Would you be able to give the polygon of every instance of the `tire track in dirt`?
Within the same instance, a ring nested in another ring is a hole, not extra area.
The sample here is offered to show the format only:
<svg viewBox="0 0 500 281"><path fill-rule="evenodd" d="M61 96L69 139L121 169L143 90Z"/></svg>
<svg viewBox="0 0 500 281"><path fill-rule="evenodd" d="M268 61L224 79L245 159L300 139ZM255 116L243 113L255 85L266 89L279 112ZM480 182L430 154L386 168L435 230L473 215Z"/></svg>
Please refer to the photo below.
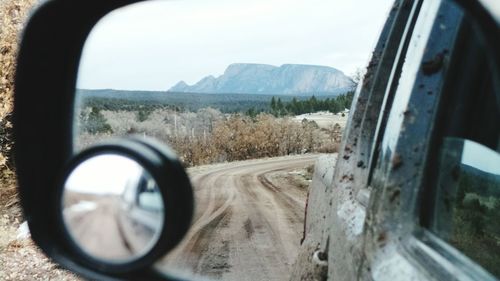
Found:
<svg viewBox="0 0 500 281"><path fill-rule="evenodd" d="M282 205L282 208L287 210L291 212L290 218L295 222L303 220L304 214L300 209L300 205L304 203L304 201L299 201L290 195L285 192L281 192L283 188L277 186L270 181L266 176L269 173L262 173L264 174L259 174L257 178L262 185L272 191L275 198L280 205ZM271 171L274 172L283 171L283 169L279 169L281 170ZM293 186L287 186L287 188L293 188Z"/></svg>
<svg viewBox="0 0 500 281"><path fill-rule="evenodd" d="M314 163L318 155L304 155L261 160L244 161L210 166L190 174L194 189L197 207L191 228L182 243L160 262L156 267L163 271L172 272L185 271L220 280L287 280L300 243L306 196L306 192L297 192L297 187L281 182L277 184L268 178L267 174L303 168Z"/></svg>

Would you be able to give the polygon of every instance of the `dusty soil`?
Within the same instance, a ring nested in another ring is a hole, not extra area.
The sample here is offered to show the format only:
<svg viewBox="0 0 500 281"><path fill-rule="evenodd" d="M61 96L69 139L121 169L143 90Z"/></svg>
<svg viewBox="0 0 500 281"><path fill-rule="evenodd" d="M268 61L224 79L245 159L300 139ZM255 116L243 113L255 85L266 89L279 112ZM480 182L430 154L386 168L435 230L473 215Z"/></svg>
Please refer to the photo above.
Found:
<svg viewBox="0 0 500 281"><path fill-rule="evenodd" d="M18 207L14 206L6 208L3 205L0 209L0 280L27 281L38 280L49 281L47 280L58 281L75 281L82 280L75 275L61 268L57 265L51 262L37 247L30 238L17 240L17 230L21 222L21 212Z"/></svg>
<svg viewBox="0 0 500 281"><path fill-rule="evenodd" d="M284 157L228 163L194 168L189 170L194 187L197 206L192 227L181 245L158 264L158 269L169 272L191 272L195 274L219 280L288 280L292 266L296 258L303 232L304 212L310 167L319 155L307 155L303 156Z"/></svg>
<svg viewBox="0 0 500 281"><path fill-rule="evenodd" d="M305 202L313 164L318 155L303 155L227 163L195 167L188 170L194 185L197 205L192 228L183 242L177 249L158 264L158 268L163 271L179 273L185 276L197 275L222 280L288 280L302 237ZM17 229L22 221L21 214L18 207L0 209L0 280L83 280L54 264L38 249L30 239L16 240Z"/></svg>

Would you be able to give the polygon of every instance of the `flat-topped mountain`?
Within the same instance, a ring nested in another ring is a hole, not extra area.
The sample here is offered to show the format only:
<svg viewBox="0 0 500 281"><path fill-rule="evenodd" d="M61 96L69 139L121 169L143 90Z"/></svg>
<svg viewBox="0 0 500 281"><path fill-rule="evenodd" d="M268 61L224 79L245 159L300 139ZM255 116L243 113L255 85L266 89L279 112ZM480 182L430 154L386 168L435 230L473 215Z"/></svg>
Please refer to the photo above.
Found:
<svg viewBox="0 0 500 281"><path fill-rule="evenodd" d="M311 65L285 64L279 67L270 65L262 64L235 63L228 66L223 75L216 77L210 75L205 77L195 84L190 86L183 81L181 81L167 91L172 92L209 93L230 93L253 94L292 95L304 95L313 94L317 95L328 94L328 95L345 93L353 88L354 84L351 78L347 76L342 72L332 67Z"/></svg>

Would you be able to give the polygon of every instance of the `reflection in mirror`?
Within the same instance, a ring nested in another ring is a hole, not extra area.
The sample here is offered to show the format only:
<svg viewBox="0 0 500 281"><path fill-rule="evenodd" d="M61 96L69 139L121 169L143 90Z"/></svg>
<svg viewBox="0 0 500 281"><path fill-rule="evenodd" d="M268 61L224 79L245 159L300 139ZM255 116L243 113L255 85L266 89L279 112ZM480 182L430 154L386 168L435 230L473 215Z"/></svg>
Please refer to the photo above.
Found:
<svg viewBox="0 0 500 281"><path fill-rule="evenodd" d="M348 116L355 86L369 57L392 0L254 0L250 1L204 0L185 1L147 1L122 8L107 15L94 28L85 44L79 69L76 114L75 149L79 150L106 138L131 134L156 138L172 147L188 170L194 189L196 205L192 226L182 243L156 265L163 271L182 271L220 280L241 280L245 275L252 280L287 280L291 273L304 235L304 219L306 200L316 159L322 154L333 163Z"/></svg>
<svg viewBox="0 0 500 281"><path fill-rule="evenodd" d="M500 238L500 153L479 143L464 139L448 137L444 139L440 155L441 156L438 168L438 180L436 184L437 198L432 230L459 250L496 276L500 276L500 246L498 242Z"/></svg>
<svg viewBox="0 0 500 281"><path fill-rule="evenodd" d="M154 245L158 239L164 223L163 200L155 181L148 172L141 167L137 162L126 157L114 154L103 154L85 160L81 163L70 173L65 182L62 200L63 218L66 228L75 244L89 256L95 259L116 263L137 259L146 254Z"/></svg>

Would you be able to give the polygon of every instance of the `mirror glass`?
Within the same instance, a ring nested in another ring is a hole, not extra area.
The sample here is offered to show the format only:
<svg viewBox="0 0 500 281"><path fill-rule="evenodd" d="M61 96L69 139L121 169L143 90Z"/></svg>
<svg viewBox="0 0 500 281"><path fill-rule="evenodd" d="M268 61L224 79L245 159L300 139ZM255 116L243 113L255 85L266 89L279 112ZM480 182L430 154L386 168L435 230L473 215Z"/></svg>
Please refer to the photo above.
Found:
<svg viewBox="0 0 500 281"><path fill-rule="evenodd" d="M319 157L327 157L333 164L349 114L354 91L393 1L337 0L180 0L176 1L145 1L115 10L100 20L91 32L85 44L79 68L76 97L74 147L79 150L106 138L129 135L153 137L172 147L186 168L194 189L196 207L191 228L181 244L156 263L158 270L220 280L289 280L304 236L304 223L307 195L313 178L314 164Z"/></svg>
<svg viewBox="0 0 500 281"><path fill-rule="evenodd" d="M63 218L67 230L75 244L89 256L96 259L115 263L134 260L146 254L154 245L157 241L164 223L164 206L162 196L155 181L149 173L135 161L124 156L113 154L103 154L85 160L81 163L70 173L65 182L62 200Z"/></svg>

